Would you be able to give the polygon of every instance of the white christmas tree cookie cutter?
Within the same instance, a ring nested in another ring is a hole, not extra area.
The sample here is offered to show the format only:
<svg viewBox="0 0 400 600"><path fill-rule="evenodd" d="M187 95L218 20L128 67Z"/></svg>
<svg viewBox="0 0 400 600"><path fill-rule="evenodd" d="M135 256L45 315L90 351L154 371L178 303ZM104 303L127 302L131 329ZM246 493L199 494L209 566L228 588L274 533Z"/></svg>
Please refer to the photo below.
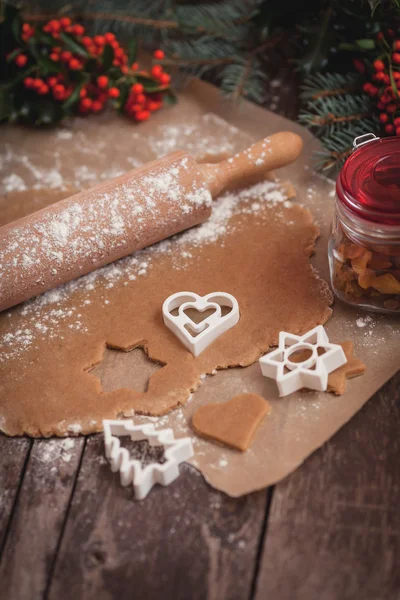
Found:
<svg viewBox="0 0 400 600"><path fill-rule="evenodd" d="M203 296L190 292L178 292L168 297L163 304L162 310L164 323L178 338L187 349L196 357L222 334L237 324L240 318L239 306L237 300L230 294L223 292L211 293ZM195 309L201 313L212 308L214 312L198 323L194 322L186 313L187 309ZM226 307L230 309L229 313L223 315L221 307ZM171 312L178 309L177 315Z"/></svg>
<svg viewBox="0 0 400 600"><path fill-rule="evenodd" d="M106 456L110 464L112 472L120 472L121 486L127 486L132 484L136 500L144 499L156 483L166 486L173 482L179 475L179 465L194 455L191 438L183 438L175 439L172 429L155 430L153 424L135 425L132 420L103 420L105 451ZM128 449L121 447L119 437L128 435L132 441L147 440L151 446L163 446L165 463L152 463L143 467L140 461L136 459L131 459Z"/></svg>
<svg viewBox="0 0 400 600"><path fill-rule="evenodd" d="M328 384L328 374L344 365L347 361L343 348L337 344L330 343L324 327L319 325L302 336L299 336L285 332L280 332L278 348L260 358L259 361L262 373L266 377L275 379L278 387L280 396L285 396L303 388L307 388L319 391L326 391ZM291 359L298 351L310 350L310 356L300 362ZM323 350L322 354L318 353L319 349Z"/></svg>

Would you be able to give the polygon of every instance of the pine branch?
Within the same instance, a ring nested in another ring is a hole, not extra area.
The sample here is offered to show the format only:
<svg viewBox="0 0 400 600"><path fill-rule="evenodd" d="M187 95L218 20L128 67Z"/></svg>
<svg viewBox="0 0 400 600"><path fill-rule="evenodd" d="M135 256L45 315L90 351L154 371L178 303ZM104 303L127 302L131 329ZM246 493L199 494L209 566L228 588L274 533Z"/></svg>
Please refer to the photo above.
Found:
<svg viewBox="0 0 400 600"><path fill-rule="evenodd" d="M316 154L317 159L316 164L316 169L328 175L331 175L338 171L353 151L353 141L358 136L375 131L377 128L377 124L376 120L370 119L366 119L355 124L352 124L351 128L345 130L341 130L329 136L325 136L321 139L324 149Z"/></svg>
<svg viewBox="0 0 400 600"><path fill-rule="evenodd" d="M338 97L332 96L319 97L317 100L310 100L306 105L305 109L300 112L299 121L312 129L315 129L318 136L327 135L332 135L337 132L341 126L356 123L372 115L372 109L369 97L363 94L346 94Z"/></svg>
<svg viewBox="0 0 400 600"><path fill-rule="evenodd" d="M301 88L302 92L300 97L304 100L315 100L330 96L340 96L345 94L352 93L360 89L360 75L352 73L348 74L330 73L319 73L306 78Z"/></svg>

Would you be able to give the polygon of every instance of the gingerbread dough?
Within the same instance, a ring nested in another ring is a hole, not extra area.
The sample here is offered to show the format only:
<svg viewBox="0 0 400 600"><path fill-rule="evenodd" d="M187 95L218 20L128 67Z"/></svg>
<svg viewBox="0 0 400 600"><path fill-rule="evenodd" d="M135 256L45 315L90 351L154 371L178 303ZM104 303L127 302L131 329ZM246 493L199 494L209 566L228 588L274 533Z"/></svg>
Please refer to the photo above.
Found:
<svg viewBox="0 0 400 600"><path fill-rule="evenodd" d="M353 378L363 374L366 369L366 365L360 360L353 356L354 349L354 345L352 341L345 341L340 344L343 349L348 362L328 375L328 386L327 391L335 393L337 395L343 395L346 389L346 385L347 379ZM299 351L291 358L295 362L300 362L307 359L309 355L307 351Z"/></svg>
<svg viewBox="0 0 400 600"><path fill-rule="evenodd" d="M196 433L199 435L237 449L243 451L247 450L253 441L254 435L266 414L270 413L270 406L266 400L257 394L241 394L224 403L210 404L199 407L192 417L192 425Z"/></svg>
<svg viewBox="0 0 400 600"><path fill-rule="evenodd" d="M239 196L216 201L214 221L193 232L176 237L173 241L118 262L102 271L73 282L69 287L52 291L37 299L0 314L0 428L9 435L27 434L35 436L65 435L69 433L91 433L102 429L102 419L131 416L133 412L160 416L185 402L198 386L203 374L230 367L250 365L276 343L281 330L302 333L327 320L331 313L332 296L326 283L318 277L308 262L319 232L309 212L295 203L285 201L279 188L267 195L257 186ZM239 302L241 318L238 324L222 336L197 358L193 357L163 324L161 310L163 302L171 293L188 289L202 295L215 291L225 291L234 295ZM89 370L101 361L106 346L128 351L141 345L150 358L163 365L151 378L146 393L124 388L103 393L99 379ZM7 200L0 214L2 224L17 216L14 211L8 216L7 206L24 205L27 198L32 203L32 192L22 192ZM36 192L42 205L60 196ZM221 236L222 216L231 215ZM138 265L134 275L130 275L133 262ZM213 226L218 232L218 239L213 240Z"/></svg>
<svg viewBox="0 0 400 600"><path fill-rule="evenodd" d="M343 395L345 391L347 379L353 378L363 374L366 369L366 365L360 360L353 355L354 351L354 345L352 341L345 341L340 344L343 349L347 359L347 363L330 374L328 378L328 391L332 392L338 395Z"/></svg>

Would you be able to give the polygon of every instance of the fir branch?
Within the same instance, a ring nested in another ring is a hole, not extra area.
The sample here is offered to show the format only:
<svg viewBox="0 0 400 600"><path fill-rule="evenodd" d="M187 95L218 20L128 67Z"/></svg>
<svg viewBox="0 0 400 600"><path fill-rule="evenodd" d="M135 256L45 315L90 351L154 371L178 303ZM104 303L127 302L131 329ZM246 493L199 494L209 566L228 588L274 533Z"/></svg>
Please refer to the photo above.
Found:
<svg viewBox="0 0 400 600"><path fill-rule="evenodd" d="M349 93L353 93L360 89L360 75L352 73L348 74L330 73L319 73L306 78L301 88L302 92L300 97L304 100L315 100L330 96L340 96Z"/></svg>
<svg viewBox="0 0 400 600"><path fill-rule="evenodd" d="M317 136L334 134L340 126L356 123L363 119L371 116L372 112L371 103L369 97L363 94L352 95L347 93L346 95L336 97L332 96L321 97L316 100L310 100L300 114L299 121L312 129L317 129Z"/></svg>
<svg viewBox="0 0 400 600"><path fill-rule="evenodd" d="M367 119L353 124L351 128L340 130L328 136L322 137L323 150L316 153L317 160L316 167L318 170L330 175L338 171L353 151L353 140L357 137L377 130L378 124L376 120L372 119Z"/></svg>

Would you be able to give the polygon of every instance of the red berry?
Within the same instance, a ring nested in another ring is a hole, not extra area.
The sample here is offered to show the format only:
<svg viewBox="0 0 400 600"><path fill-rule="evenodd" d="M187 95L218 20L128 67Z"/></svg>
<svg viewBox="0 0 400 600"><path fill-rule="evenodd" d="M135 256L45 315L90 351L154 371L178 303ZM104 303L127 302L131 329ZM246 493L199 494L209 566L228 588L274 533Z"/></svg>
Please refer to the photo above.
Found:
<svg viewBox="0 0 400 600"><path fill-rule="evenodd" d="M400 64L400 53L397 52L392 54L392 61L396 64Z"/></svg>
<svg viewBox="0 0 400 600"><path fill-rule="evenodd" d="M47 83L50 87L54 87L57 83L57 78L52 76L47 79Z"/></svg>
<svg viewBox="0 0 400 600"><path fill-rule="evenodd" d="M110 32L108 32L104 34L104 38L105 42L110 43L114 41L115 39L115 35L112 33Z"/></svg>
<svg viewBox="0 0 400 600"><path fill-rule="evenodd" d="M144 88L142 84L141 83L137 83L133 85L132 84L131 91L132 93L137 94L142 94L144 90Z"/></svg>
<svg viewBox="0 0 400 600"><path fill-rule="evenodd" d="M166 85L169 83L170 83L170 75L166 73L162 73L159 77L159 80L161 84Z"/></svg>
<svg viewBox="0 0 400 600"><path fill-rule="evenodd" d="M137 62L133 62L135 63L132 63L131 67L132 71L136 71L137 70L139 66Z"/></svg>
<svg viewBox="0 0 400 600"><path fill-rule="evenodd" d="M381 102L378 102L377 107L380 111L386 110L385 109L385 104Z"/></svg>
<svg viewBox="0 0 400 600"><path fill-rule="evenodd" d="M161 65L154 65L151 70L151 74L155 77L159 77L160 76L162 72L162 68Z"/></svg>
<svg viewBox="0 0 400 600"><path fill-rule="evenodd" d="M388 113L381 113L379 117L379 120L384 124L388 122L389 118L387 114Z"/></svg>
<svg viewBox="0 0 400 600"><path fill-rule="evenodd" d="M107 88L108 84L108 77L104 75L102 75L97 78L97 84L99 88L103 89Z"/></svg>
<svg viewBox="0 0 400 600"><path fill-rule="evenodd" d="M389 134L393 133L395 129L393 125L391 124L387 124L385 127L385 132Z"/></svg>
<svg viewBox="0 0 400 600"><path fill-rule="evenodd" d="M97 35L93 38L93 42L98 46L102 46L105 44L105 40L104 36L98 35Z"/></svg>
<svg viewBox="0 0 400 600"><path fill-rule="evenodd" d="M68 51L63 51L60 56L62 61L69 61L72 57L72 53Z"/></svg>
<svg viewBox="0 0 400 600"><path fill-rule="evenodd" d="M138 104L134 104L133 106L132 104L132 111L135 112L140 112L142 109L143 108L142 105Z"/></svg>
<svg viewBox="0 0 400 600"><path fill-rule="evenodd" d="M92 108L93 112L98 112L102 110L103 109L103 105L100 101L96 100L92 102Z"/></svg>
<svg viewBox="0 0 400 600"><path fill-rule="evenodd" d="M150 112L146 110L143 110L136 113L136 120L141 121L147 120L150 116Z"/></svg>
<svg viewBox="0 0 400 600"><path fill-rule="evenodd" d="M377 39L378 41L382 41L384 39L384 35L382 31L377 34Z"/></svg>
<svg viewBox="0 0 400 600"><path fill-rule="evenodd" d="M153 55L155 59L160 60L162 60L165 56L165 54L163 50L159 49L157 49L154 53Z"/></svg>
<svg viewBox="0 0 400 600"><path fill-rule="evenodd" d="M393 49L396 50L400 50L400 40L396 40L393 45Z"/></svg>
<svg viewBox="0 0 400 600"><path fill-rule="evenodd" d="M143 94L137 94L136 97L136 102L139 104L143 104L146 100L146 96Z"/></svg>
<svg viewBox="0 0 400 600"><path fill-rule="evenodd" d="M382 71L378 71L374 76L374 79L378 81L381 81L385 79L385 75Z"/></svg>
<svg viewBox="0 0 400 600"><path fill-rule="evenodd" d="M386 111L390 114L391 114L395 113L397 109L397 105L395 104L388 104L386 108Z"/></svg>
<svg viewBox="0 0 400 600"><path fill-rule="evenodd" d="M60 22L56 20L53 20L49 21L48 25L50 32L55 33L59 32L61 27L60 24Z"/></svg>
<svg viewBox="0 0 400 600"><path fill-rule="evenodd" d="M85 30L83 26L79 24L77 24L72 26L72 33L77 36L82 36L85 32Z"/></svg>
<svg viewBox="0 0 400 600"><path fill-rule="evenodd" d="M390 83L390 79L389 75L385 74L383 80L386 85L389 85Z"/></svg>
<svg viewBox="0 0 400 600"><path fill-rule="evenodd" d="M49 57L52 61L57 62L58 62L60 57L59 56L57 53L53 52L51 53L50 53Z"/></svg>
<svg viewBox="0 0 400 600"><path fill-rule="evenodd" d="M397 126L395 127L400 126L400 117L398 117L394 119L394 125Z"/></svg>
<svg viewBox="0 0 400 600"><path fill-rule="evenodd" d="M20 54L15 58L15 62L17 66L21 68L21 67L25 66L28 60L27 56L23 54Z"/></svg>
<svg viewBox="0 0 400 600"><path fill-rule="evenodd" d="M364 62L358 59L353 59L353 63L356 70L362 74L364 74L366 69L365 66Z"/></svg>
<svg viewBox="0 0 400 600"><path fill-rule="evenodd" d="M68 17L65 17L61 18L59 22L60 22L61 27L64 28L69 27L71 24L71 19Z"/></svg>
<svg viewBox="0 0 400 600"><path fill-rule="evenodd" d="M159 102L153 101L149 101L147 105L148 110L151 112L155 111L161 108L161 103Z"/></svg>
<svg viewBox="0 0 400 600"><path fill-rule="evenodd" d="M86 110L90 110L88 109L92 108L93 101L89 98L86 97L81 100L80 105Z"/></svg>
<svg viewBox="0 0 400 600"><path fill-rule="evenodd" d="M83 98L87 96L87 90L84 86L80 91L80 98Z"/></svg>
<svg viewBox="0 0 400 600"><path fill-rule="evenodd" d="M76 58L72 58L69 62L68 65L71 70L78 70L82 68L82 66L81 62L77 59Z"/></svg>
<svg viewBox="0 0 400 600"><path fill-rule="evenodd" d="M396 130L396 135L400 136L400 127L397 127Z"/></svg>
<svg viewBox="0 0 400 600"><path fill-rule="evenodd" d="M82 40L82 44L86 47L91 46L92 42L92 39L88 36L83 36L81 42Z"/></svg>
<svg viewBox="0 0 400 600"><path fill-rule="evenodd" d="M118 98L120 94L120 93L119 89L115 87L111 87L108 91L108 93L109 97L114 98Z"/></svg>
<svg viewBox="0 0 400 600"><path fill-rule="evenodd" d="M48 93L49 91L49 86L45 84L43 84L37 89L37 93L41 95L44 95Z"/></svg>
<svg viewBox="0 0 400 600"><path fill-rule="evenodd" d="M373 64L374 67L376 71L384 71L385 67L385 66L382 60L375 60Z"/></svg>
<svg viewBox="0 0 400 600"><path fill-rule="evenodd" d="M44 83L42 79L40 78L37 78L33 79L32 87L35 89L38 89Z"/></svg>
<svg viewBox="0 0 400 600"><path fill-rule="evenodd" d="M30 25L27 23L23 23L22 28L22 30L24 33L28 33L30 30Z"/></svg>
<svg viewBox="0 0 400 600"><path fill-rule="evenodd" d="M62 100L64 99L65 89L63 85L55 85L53 89L53 94L54 98L58 100Z"/></svg>
<svg viewBox="0 0 400 600"><path fill-rule="evenodd" d="M30 88L33 86L33 82L34 82L33 78L29 77L28 77L24 79L24 83L25 87Z"/></svg>

